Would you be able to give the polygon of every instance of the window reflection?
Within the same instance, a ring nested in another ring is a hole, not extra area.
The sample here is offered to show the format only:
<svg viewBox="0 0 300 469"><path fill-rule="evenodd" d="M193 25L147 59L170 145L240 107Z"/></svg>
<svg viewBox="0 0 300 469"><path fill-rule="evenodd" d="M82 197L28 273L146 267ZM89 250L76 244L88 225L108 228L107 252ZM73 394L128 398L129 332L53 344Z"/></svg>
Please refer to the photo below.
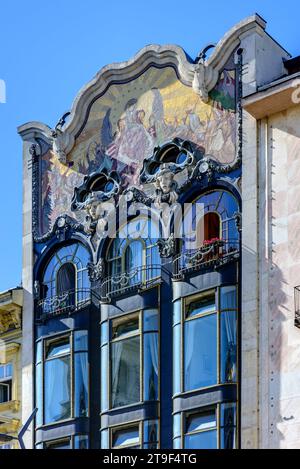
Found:
<svg viewBox="0 0 300 469"><path fill-rule="evenodd" d="M217 427L216 410L203 411L205 412L190 415L186 417L185 444L185 448L190 449L217 449Z"/></svg>
<svg viewBox="0 0 300 469"><path fill-rule="evenodd" d="M112 361L111 372L111 401L112 407L118 407L132 404L140 401L140 344L139 321L138 315L117 319L112 321L112 337L113 341L111 345L111 357Z"/></svg>
<svg viewBox="0 0 300 469"><path fill-rule="evenodd" d="M217 314L212 314L207 316L197 318L185 322L184 333L184 379L185 391L211 386L217 383Z"/></svg>
<svg viewBox="0 0 300 469"><path fill-rule="evenodd" d="M139 426L133 426L135 427L131 427L118 430L113 430L112 435L112 447L115 448L137 448L139 445L140 441L140 437Z"/></svg>
<svg viewBox="0 0 300 469"><path fill-rule="evenodd" d="M45 342L44 383L44 402L42 406L42 393L38 390L43 388L41 385L42 375L42 363L37 363L37 400L39 403L39 409L37 417L38 426L42 424L42 407L44 408L44 423L47 424L75 417L88 417L89 393L89 384L88 380L89 372L87 331L76 331L72 334L55 340L50 340ZM72 356L71 352L72 348L74 352Z"/></svg>

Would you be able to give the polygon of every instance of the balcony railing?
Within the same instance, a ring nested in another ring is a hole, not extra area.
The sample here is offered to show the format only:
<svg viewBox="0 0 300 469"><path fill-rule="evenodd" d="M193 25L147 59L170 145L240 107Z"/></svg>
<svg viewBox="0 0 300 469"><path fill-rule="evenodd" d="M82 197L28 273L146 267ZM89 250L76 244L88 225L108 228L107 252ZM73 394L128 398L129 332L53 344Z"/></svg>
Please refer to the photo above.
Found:
<svg viewBox="0 0 300 469"><path fill-rule="evenodd" d="M101 286L101 301L109 301L112 297L130 292L136 290L141 290L149 287L159 282L161 275L161 265L153 265L145 267L138 267L130 271L108 277L104 280Z"/></svg>
<svg viewBox="0 0 300 469"><path fill-rule="evenodd" d="M42 320L51 317L64 314L71 314L91 304L92 295L92 291L89 289L77 289L73 290L67 291L62 294L46 298L38 301L37 306L37 319Z"/></svg>
<svg viewBox="0 0 300 469"><path fill-rule="evenodd" d="M235 259L239 259L239 245L238 241L229 241L218 240L205 243L197 250L187 251L175 258L173 270L173 278L179 280L185 275L183 274L203 269L220 266Z"/></svg>

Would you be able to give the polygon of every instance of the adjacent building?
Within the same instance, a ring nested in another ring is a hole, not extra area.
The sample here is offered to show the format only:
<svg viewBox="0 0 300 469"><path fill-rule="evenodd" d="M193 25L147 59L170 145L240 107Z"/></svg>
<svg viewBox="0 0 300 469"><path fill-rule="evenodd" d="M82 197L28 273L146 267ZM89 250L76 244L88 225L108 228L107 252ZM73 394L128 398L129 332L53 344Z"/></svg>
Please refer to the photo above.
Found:
<svg viewBox="0 0 300 469"><path fill-rule="evenodd" d="M18 432L21 426L21 387L22 389L21 369L22 327L21 329L23 293L22 288L17 288L0 293L0 449L19 449L17 438Z"/></svg>
<svg viewBox="0 0 300 469"><path fill-rule="evenodd" d="M228 448L299 447L299 367L297 358L300 343L299 320L295 322L294 291L298 302L298 259L297 150L300 145L298 119L300 111L294 95L299 63L266 32L266 22L256 14L233 27L216 46L207 46L193 59L178 46L147 46L129 61L104 67L78 94L70 112L64 115L53 129L37 121L24 124L18 130L23 140L24 188L23 217L23 281L22 421L37 408L33 431L26 432L26 447L39 449L138 448Z"/></svg>

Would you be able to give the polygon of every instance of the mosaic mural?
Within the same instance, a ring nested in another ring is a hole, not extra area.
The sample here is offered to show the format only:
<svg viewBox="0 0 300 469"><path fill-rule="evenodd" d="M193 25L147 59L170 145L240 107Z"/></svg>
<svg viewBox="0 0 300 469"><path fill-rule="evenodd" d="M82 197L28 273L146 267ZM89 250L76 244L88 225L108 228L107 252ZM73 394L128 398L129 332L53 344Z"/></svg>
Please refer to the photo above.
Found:
<svg viewBox="0 0 300 469"><path fill-rule="evenodd" d="M150 156L156 146L176 137L189 140L204 149L205 154L221 163L228 164L235 160L236 152L235 71L224 70L215 89L210 94L210 100L206 105L191 88L181 83L172 67L157 68L153 66L138 77L126 83L111 85L102 96L95 100L90 109L85 125L77 139L74 148L68 156L68 166L61 164L54 153L50 151L42 159L42 187L41 234L45 233L62 213L72 214L70 208L75 187L81 185L84 176L105 167L108 171L115 170L120 174L123 188L133 185L138 185L138 179L144 158ZM76 217L80 220L80 213Z"/></svg>

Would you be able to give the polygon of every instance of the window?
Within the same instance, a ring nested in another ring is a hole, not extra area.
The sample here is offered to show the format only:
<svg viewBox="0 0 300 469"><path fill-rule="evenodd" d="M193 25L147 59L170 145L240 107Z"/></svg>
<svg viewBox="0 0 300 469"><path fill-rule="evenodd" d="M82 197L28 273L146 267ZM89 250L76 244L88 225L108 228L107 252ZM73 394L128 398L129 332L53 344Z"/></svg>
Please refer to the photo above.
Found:
<svg viewBox="0 0 300 469"><path fill-rule="evenodd" d="M236 403L223 403L202 409L181 413L175 414L173 418L173 447L177 449L185 448L186 449L234 449L237 447L236 438L237 426ZM182 430L183 428L183 434L181 439ZM183 427L180 426L183 421Z"/></svg>
<svg viewBox="0 0 300 469"><path fill-rule="evenodd" d="M174 302L174 358L176 355L176 363L174 363L174 394L201 389L224 383L237 383L237 291L236 286L226 286L205 292L197 296L188 297L183 300L183 378L181 382L180 369L181 358L179 352L181 348L180 329L181 320L180 301Z"/></svg>
<svg viewBox="0 0 300 469"><path fill-rule="evenodd" d="M0 450L8 450L12 449L11 443L3 443L5 444L0 443Z"/></svg>
<svg viewBox="0 0 300 469"><path fill-rule="evenodd" d="M115 449L120 449L124 448L131 449L140 449L140 430L139 425L134 425L136 426L132 426L114 429L112 431L112 443L111 447Z"/></svg>
<svg viewBox="0 0 300 469"><path fill-rule="evenodd" d="M158 399L159 354L158 347L158 330L159 326L158 311L155 309L145 309L145 311L112 320L111 325L111 406L112 408L130 405L142 401L152 401ZM102 349L102 368L106 366L105 363L108 358L106 352L106 346L104 341ZM103 391L102 398L102 411L106 406L105 391Z"/></svg>
<svg viewBox="0 0 300 469"><path fill-rule="evenodd" d="M37 347L36 382L37 380L36 405L38 407L37 420L37 426L48 424L72 418L83 417L88 417L88 374L89 370L88 359L88 340L87 331L75 331L74 333L53 339L38 342ZM44 360L42 352L42 342L44 345ZM43 381L44 386L40 385Z"/></svg>
<svg viewBox="0 0 300 469"><path fill-rule="evenodd" d="M71 417L71 359L70 338L68 337L54 342L46 343L45 368L44 367L45 378L45 424L65 420Z"/></svg>
<svg viewBox="0 0 300 469"><path fill-rule="evenodd" d="M185 391L207 387L217 384L217 336L218 320L215 301L215 292L213 291L191 302L187 305L186 318L184 326L184 386Z"/></svg>
<svg viewBox="0 0 300 469"><path fill-rule="evenodd" d="M82 244L74 243L57 250L48 263L44 271L42 289L42 301L43 313L49 314L59 310L65 310L79 305L83 305L89 299L90 291L90 283L88 275L87 265L90 260L89 253Z"/></svg>
<svg viewBox="0 0 300 469"><path fill-rule="evenodd" d="M116 237L112 242L109 248L107 257L108 263L108 271L111 278L111 290L115 292L121 289L146 282L152 279L160 276L160 265L161 261L156 241L159 236L154 225L147 219L140 218L132 221L119 230Z"/></svg>
<svg viewBox="0 0 300 469"><path fill-rule="evenodd" d="M146 420L146 421L110 428L110 434L111 442L109 446L106 440L108 434L107 430L102 431L102 441L101 446L102 448L125 449L157 449L159 445L158 420Z"/></svg>
<svg viewBox="0 0 300 469"><path fill-rule="evenodd" d="M52 441L37 445L35 449L45 449L64 450L73 449L77 450L78 449L82 450L83 449L89 449L88 436L86 435L77 435L66 438L63 438L59 440Z"/></svg>
<svg viewBox="0 0 300 469"><path fill-rule="evenodd" d="M112 407L118 407L132 404L140 401L140 344L139 315L126 320L114 320L112 323L112 340L111 348L112 370L111 382L112 386Z"/></svg>
<svg viewBox="0 0 300 469"><path fill-rule="evenodd" d="M226 191L220 190L216 190L204 194L191 204L191 210L186 213L185 217L184 230L183 251L186 252L192 251L202 246L204 242L209 242L213 240L223 240L227 251L225 252L238 249L239 233L237 228L235 215L239 210L238 202L233 195Z"/></svg>
<svg viewBox="0 0 300 469"><path fill-rule="evenodd" d="M185 436L184 447L187 449L217 449L218 442L217 438L218 438L217 426L216 409L213 409L193 414L189 415L186 415L185 424Z"/></svg>
<svg viewBox="0 0 300 469"><path fill-rule="evenodd" d="M61 440L49 443L46 443L45 448L45 449L58 450L62 450L71 449L71 441L68 437L68 439Z"/></svg>
<svg viewBox="0 0 300 469"><path fill-rule="evenodd" d="M214 239L218 239L221 237L220 228L221 228L220 217L218 213L213 212L209 212L204 215L204 240L210 241Z"/></svg>
<svg viewBox="0 0 300 469"><path fill-rule="evenodd" d="M8 363L10 364L0 365L0 404L3 403L8 402L12 400L12 386L13 372L13 368L12 364Z"/></svg>

